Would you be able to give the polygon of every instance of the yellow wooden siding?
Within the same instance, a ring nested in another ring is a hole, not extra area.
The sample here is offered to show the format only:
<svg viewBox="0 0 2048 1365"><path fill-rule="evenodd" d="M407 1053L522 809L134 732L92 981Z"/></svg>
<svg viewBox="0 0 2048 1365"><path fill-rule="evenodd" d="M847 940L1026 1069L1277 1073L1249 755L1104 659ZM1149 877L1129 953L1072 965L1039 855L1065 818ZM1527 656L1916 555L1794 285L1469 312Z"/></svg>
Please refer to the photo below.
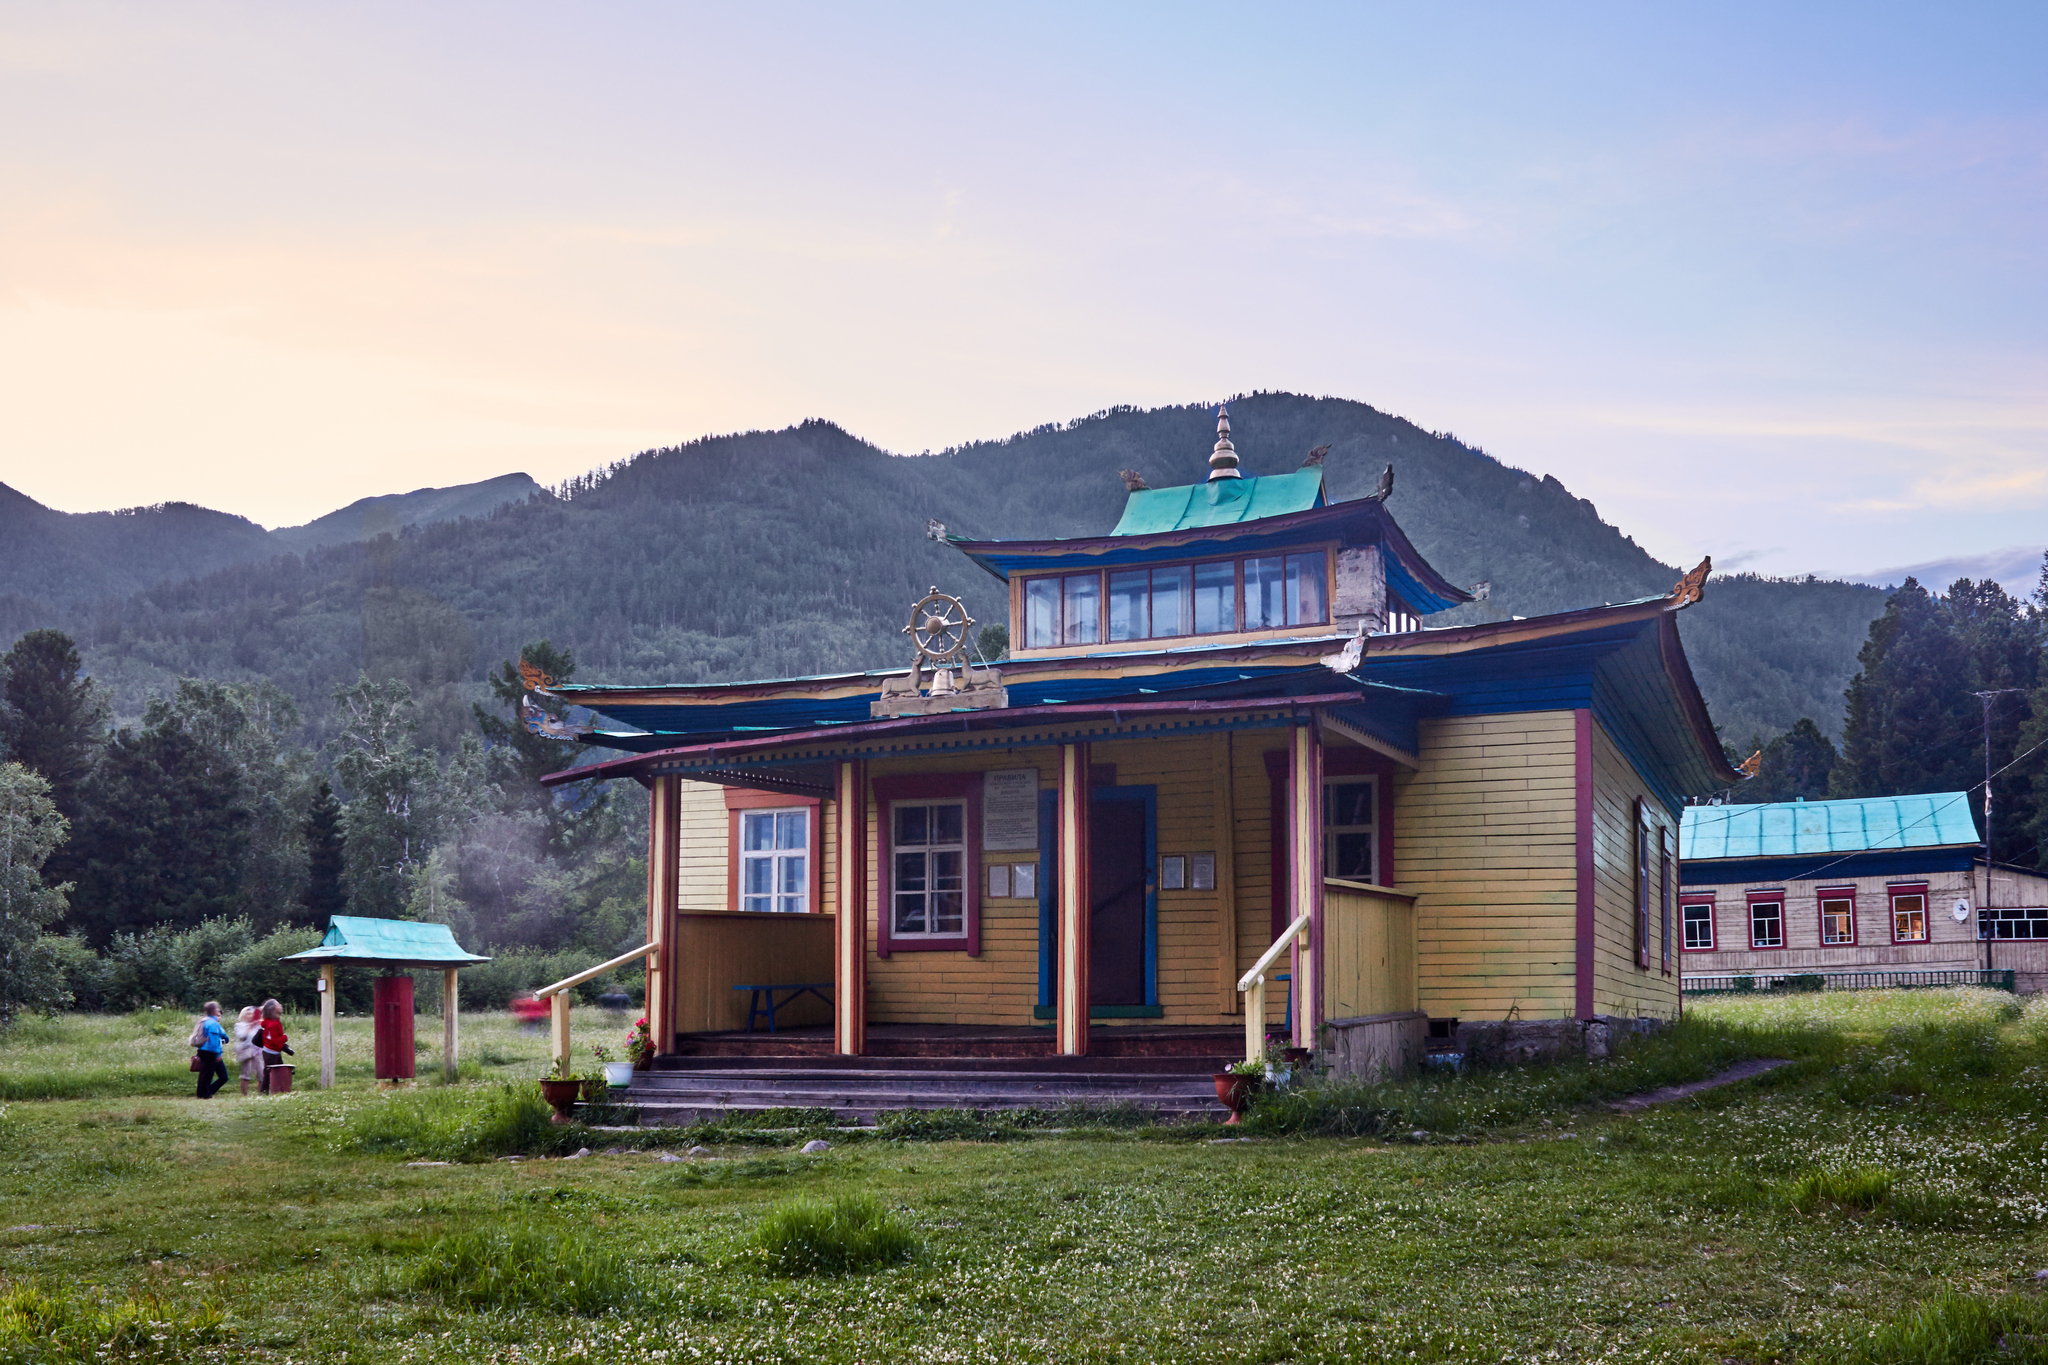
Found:
<svg viewBox="0 0 2048 1365"><path fill-rule="evenodd" d="M1325 882L1323 946L1324 956L1325 1016L1333 1021L1416 1009L1415 929L1413 903L1406 898L1366 890L1331 878Z"/></svg>
<svg viewBox="0 0 2048 1365"><path fill-rule="evenodd" d="M678 783L679 837L679 906L686 911L723 911L728 909L728 816L723 785L685 780Z"/></svg>
<svg viewBox="0 0 2048 1365"><path fill-rule="evenodd" d="M737 1030L747 1028L751 993L733 990L734 985L827 982L832 979L833 916L714 912L681 914L676 917L677 1032ZM830 1023L830 1008L813 996L804 996L776 1014L778 1027Z"/></svg>
<svg viewBox="0 0 2048 1365"><path fill-rule="evenodd" d="M1575 1009L1575 731L1572 711L1429 719L1421 723L1420 770L1393 778L1393 885L1416 896L1418 1007L1437 1017L1502 1018L1513 1008L1521 1018L1570 1017Z"/></svg>
<svg viewBox="0 0 2048 1365"><path fill-rule="evenodd" d="M1597 719L1592 726L1594 792L1595 928L1594 1013L1637 1017L1675 1018L1679 1008L1676 941L1672 946L1674 974L1666 977L1661 970L1658 847L1658 831L1674 831L1674 822ZM1643 799L1652 827L1650 858L1651 912L1649 930L1649 969L1639 968L1635 942L1636 902L1635 867L1636 800ZM1674 891L1677 874L1676 841L1672 838ZM1673 940L1678 932L1674 906Z"/></svg>

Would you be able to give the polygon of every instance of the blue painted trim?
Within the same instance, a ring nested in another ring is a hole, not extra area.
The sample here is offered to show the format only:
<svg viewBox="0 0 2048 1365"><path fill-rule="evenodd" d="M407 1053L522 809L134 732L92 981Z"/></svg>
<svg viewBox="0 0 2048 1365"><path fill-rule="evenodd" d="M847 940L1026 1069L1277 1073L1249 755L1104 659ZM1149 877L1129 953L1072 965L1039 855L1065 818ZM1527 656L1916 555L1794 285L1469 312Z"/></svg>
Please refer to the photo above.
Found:
<svg viewBox="0 0 2048 1365"><path fill-rule="evenodd" d="M1091 801L1143 801L1145 814L1145 860L1146 874L1144 987L1146 1008L1159 1006L1157 982L1158 958L1157 866L1157 788L1153 785L1114 786L1091 789Z"/></svg>
<svg viewBox="0 0 2048 1365"><path fill-rule="evenodd" d="M1039 794L1039 823L1040 829L1038 887L1039 935L1038 942L1038 1007L1050 1010L1054 1005L1056 929L1057 843L1057 791L1041 790Z"/></svg>
<svg viewBox="0 0 2048 1365"><path fill-rule="evenodd" d="M1680 866L1681 886L1760 884L1813 880L1844 881L1859 877L1900 877L1967 870L1974 866L1977 851L1967 848L1950 851L1908 850L1840 855L1809 855L1804 857L1718 860L1684 860Z"/></svg>

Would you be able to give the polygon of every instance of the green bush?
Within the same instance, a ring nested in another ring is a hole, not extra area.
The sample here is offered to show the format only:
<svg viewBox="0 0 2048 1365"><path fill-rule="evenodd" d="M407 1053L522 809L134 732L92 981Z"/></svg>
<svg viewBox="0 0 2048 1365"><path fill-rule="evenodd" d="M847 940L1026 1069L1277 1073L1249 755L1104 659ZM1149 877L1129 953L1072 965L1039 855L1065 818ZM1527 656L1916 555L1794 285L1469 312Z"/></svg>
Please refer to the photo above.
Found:
<svg viewBox="0 0 2048 1365"><path fill-rule="evenodd" d="M2048 1365L2048 1300L2033 1296L1993 1299L1947 1291L1935 1299L1908 1310L1834 1357L1844 1365L1995 1365Z"/></svg>
<svg viewBox="0 0 2048 1365"><path fill-rule="evenodd" d="M172 1362L188 1358L195 1349L227 1340L224 1312L213 1302L175 1303L151 1295L108 1304L75 1292L61 1291L55 1295L29 1286L0 1291L0 1365L66 1365L70 1362Z"/></svg>
<svg viewBox="0 0 2048 1365"><path fill-rule="evenodd" d="M1868 1212L1880 1208L1890 1200L1896 1181L1895 1175L1887 1169L1871 1167L1845 1171L1819 1171L1809 1173L1794 1184L1791 1193L1792 1204L1802 1212L1811 1213L1827 1205Z"/></svg>
<svg viewBox="0 0 2048 1365"><path fill-rule="evenodd" d="M415 1258L408 1279L411 1288L435 1294L452 1303L478 1309L540 1309L589 1315L632 1306L644 1297L627 1259L597 1242L588 1229L570 1224L516 1224L506 1227L460 1229L431 1240Z"/></svg>
<svg viewBox="0 0 2048 1365"><path fill-rule="evenodd" d="M780 1205L765 1218L755 1232L751 1246L772 1273L789 1276L847 1274L900 1263L915 1253L917 1244L912 1234L871 1195L843 1195L828 1201L803 1196Z"/></svg>
<svg viewBox="0 0 2048 1365"><path fill-rule="evenodd" d="M583 1129L551 1124L552 1111L531 1081L479 1087L435 1087L377 1095L349 1113L343 1126L340 1144L348 1150L448 1161L482 1161L500 1156L547 1154L580 1145Z"/></svg>

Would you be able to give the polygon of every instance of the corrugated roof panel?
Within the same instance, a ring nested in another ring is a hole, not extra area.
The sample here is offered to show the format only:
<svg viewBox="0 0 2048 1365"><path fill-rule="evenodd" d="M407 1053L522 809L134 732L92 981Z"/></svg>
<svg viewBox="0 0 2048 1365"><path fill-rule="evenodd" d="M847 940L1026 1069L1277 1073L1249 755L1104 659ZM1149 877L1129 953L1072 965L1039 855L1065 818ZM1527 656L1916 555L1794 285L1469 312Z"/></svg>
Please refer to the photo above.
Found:
<svg viewBox="0 0 2048 1365"><path fill-rule="evenodd" d="M1118 537L1233 524L1309 510L1324 505L1322 469L1312 466L1284 474L1227 479L1163 489L1147 489L1129 493L1123 515L1111 534Z"/></svg>
<svg viewBox="0 0 2048 1365"><path fill-rule="evenodd" d="M1682 814L1680 858L1688 861L1796 856L1965 845L1981 842L1966 793L1950 792L1906 796L1823 801L1687 807Z"/></svg>

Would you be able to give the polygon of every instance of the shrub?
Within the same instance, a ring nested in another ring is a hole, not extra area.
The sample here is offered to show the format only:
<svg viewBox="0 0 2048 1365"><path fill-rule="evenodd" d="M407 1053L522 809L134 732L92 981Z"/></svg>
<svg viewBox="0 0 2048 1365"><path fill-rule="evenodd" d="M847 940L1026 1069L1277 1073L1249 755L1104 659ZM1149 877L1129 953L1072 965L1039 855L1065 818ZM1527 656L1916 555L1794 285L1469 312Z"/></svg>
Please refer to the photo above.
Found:
<svg viewBox="0 0 2048 1365"><path fill-rule="evenodd" d="M186 1358L194 1349L227 1340L224 1312L208 1301L184 1305L148 1295L108 1305L70 1291L51 1294L28 1286L0 1292L0 1365L56 1365L60 1362L151 1361L171 1362Z"/></svg>
<svg viewBox="0 0 2048 1365"><path fill-rule="evenodd" d="M573 1225L516 1224L508 1227L462 1229L433 1239L418 1253L408 1278L411 1288L436 1294L447 1301L478 1309L534 1308L589 1315L633 1305L643 1297L627 1259L597 1242L587 1229Z"/></svg>
<svg viewBox="0 0 2048 1365"><path fill-rule="evenodd" d="M1894 1174L1887 1169L1871 1167L1844 1171L1820 1171L1809 1173L1794 1184L1791 1193L1792 1204L1802 1212L1810 1213L1828 1205L1868 1212L1875 1210L1889 1202L1896 1180Z"/></svg>
<svg viewBox="0 0 2048 1365"><path fill-rule="evenodd" d="M781 1204L763 1220L753 1237L753 1248L770 1271L787 1276L815 1274L838 1275L900 1263L916 1252L914 1236L871 1195L842 1195L830 1201L804 1197Z"/></svg>
<svg viewBox="0 0 2048 1365"><path fill-rule="evenodd" d="M2011 1297L1995 1300L1948 1291L1933 1300L1908 1310L1836 1356L1836 1360L1855 1365L1988 1365L1992 1362L2019 1364L2048 1362L2048 1301L2035 1297Z"/></svg>

